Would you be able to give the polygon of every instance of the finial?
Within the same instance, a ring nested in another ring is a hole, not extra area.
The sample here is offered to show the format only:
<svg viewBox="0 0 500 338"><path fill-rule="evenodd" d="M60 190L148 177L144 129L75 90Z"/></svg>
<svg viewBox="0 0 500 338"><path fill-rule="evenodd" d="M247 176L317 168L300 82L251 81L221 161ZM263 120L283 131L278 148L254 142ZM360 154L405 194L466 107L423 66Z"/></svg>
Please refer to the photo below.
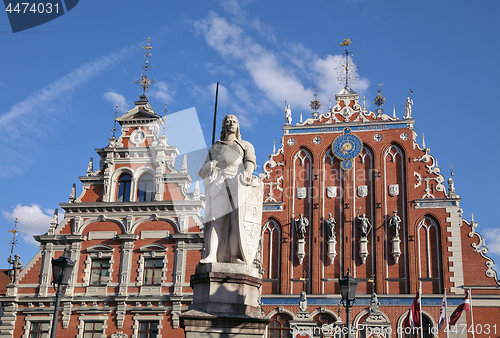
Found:
<svg viewBox="0 0 500 338"><path fill-rule="evenodd" d="M396 118L395 105L393 105L393 118L395 119Z"/></svg>
<svg viewBox="0 0 500 338"><path fill-rule="evenodd" d="M112 133L112 137L115 138L116 126L118 112L117 107L118 109L118 105L115 106L114 117L114 122L113 126L110 130Z"/></svg>
<svg viewBox="0 0 500 338"><path fill-rule="evenodd" d="M382 107L385 103L385 99L381 93L381 86L384 84L378 84L378 88L377 90L378 94L377 95L374 99L374 101L373 101L376 106L380 108L378 109L382 109Z"/></svg>
<svg viewBox="0 0 500 338"><path fill-rule="evenodd" d="M452 177L453 175L453 165L454 164L450 163L451 175Z"/></svg>
<svg viewBox="0 0 500 338"><path fill-rule="evenodd" d="M276 143L274 139L273 144L273 155L276 153L275 148L275 143Z"/></svg>
<svg viewBox="0 0 500 338"><path fill-rule="evenodd" d="M146 50L144 54L144 56L146 59L141 68L143 69L140 80L135 80L134 83L139 85L143 90L143 95L145 95L146 90L149 89L150 85L156 83L156 79L151 80L147 78L147 72L151 69L153 68L152 64L149 60L151 56L150 49L153 49L150 45L150 38L148 38L148 42L147 46L143 47L142 48Z"/></svg>
<svg viewBox="0 0 500 338"><path fill-rule="evenodd" d="M366 110L365 97L364 95L363 98L363 110Z"/></svg>
<svg viewBox="0 0 500 338"><path fill-rule="evenodd" d="M311 101L309 107L310 105L311 110L313 110L313 117L316 118L317 118L318 114L318 110L321 109L322 105L321 106L321 101L318 100L317 96L317 92L318 88L314 88L313 91L315 91L314 93L314 97L315 97L313 101Z"/></svg>
<svg viewBox="0 0 500 338"><path fill-rule="evenodd" d="M331 101L331 97L329 100L329 110L330 112L332 108Z"/></svg>
<svg viewBox="0 0 500 338"><path fill-rule="evenodd" d="M352 58L352 54L346 49L351 43L350 39L346 39L339 45L346 47L345 51L345 55L339 62L338 67L336 67L337 71L337 75L339 83L344 83L344 88L347 89L349 88L349 82L352 83L356 80L357 75L356 71L358 67L354 63Z"/></svg>
<svg viewBox="0 0 500 338"><path fill-rule="evenodd" d="M471 214L471 222L474 223L475 223L474 216L472 212Z"/></svg>
<svg viewBox="0 0 500 338"><path fill-rule="evenodd" d="M187 154L184 154L181 170L181 173L186 174L188 173L187 160Z"/></svg>
<svg viewBox="0 0 500 338"><path fill-rule="evenodd" d="M76 185L77 184L73 183L70 194L69 201L71 203L73 203L76 199Z"/></svg>
<svg viewBox="0 0 500 338"><path fill-rule="evenodd" d="M12 233L13 235L12 239L8 243L11 248L11 256L12 256L14 248L15 247L17 247L18 242L16 237L18 232L17 227L18 222L18 218L15 218L15 223L14 228L8 231L8 233Z"/></svg>
<svg viewBox="0 0 500 338"><path fill-rule="evenodd" d="M303 123L302 112L301 110L300 117L300 124L302 124Z"/></svg>
<svg viewBox="0 0 500 338"><path fill-rule="evenodd" d="M425 149L426 148L425 141L424 133L422 133L422 147Z"/></svg>
<svg viewBox="0 0 500 338"><path fill-rule="evenodd" d="M413 92L413 91L410 87L409 96L411 96Z"/></svg>
<svg viewBox="0 0 500 338"><path fill-rule="evenodd" d="M164 122L163 127L162 136L165 136L166 124L166 116L168 111L167 108L167 103L165 103L164 111L164 115L163 122Z"/></svg>

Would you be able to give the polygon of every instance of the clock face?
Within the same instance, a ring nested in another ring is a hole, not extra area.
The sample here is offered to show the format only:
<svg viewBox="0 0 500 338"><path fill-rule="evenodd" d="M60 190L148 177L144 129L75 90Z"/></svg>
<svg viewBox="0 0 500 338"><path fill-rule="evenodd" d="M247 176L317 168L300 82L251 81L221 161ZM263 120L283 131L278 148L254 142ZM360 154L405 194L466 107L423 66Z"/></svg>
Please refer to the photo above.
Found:
<svg viewBox="0 0 500 338"><path fill-rule="evenodd" d="M357 136L349 133L350 134L343 134L339 136L333 141L332 146L332 150L335 156L341 160L353 159L360 154L363 148L361 139Z"/></svg>
<svg viewBox="0 0 500 338"><path fill-rule="evenodd" d="M292 146L295 145L296 142L294 138L291 138L287 141L288 145Z"/></svg>
<svg viewBox="0 0 500 338"><path fill-rule="evenodd" d="M322 139L318 136L314 138L313 141L314 144L320 144L322 141Z"/></svg>
<svg viewBox="0 0 500 338"><path fill-rule="evenodd" d="M342 161L341 164L341 168L344 170L348 170L352 169L353 165L353 161L349 159Z"/></svg>

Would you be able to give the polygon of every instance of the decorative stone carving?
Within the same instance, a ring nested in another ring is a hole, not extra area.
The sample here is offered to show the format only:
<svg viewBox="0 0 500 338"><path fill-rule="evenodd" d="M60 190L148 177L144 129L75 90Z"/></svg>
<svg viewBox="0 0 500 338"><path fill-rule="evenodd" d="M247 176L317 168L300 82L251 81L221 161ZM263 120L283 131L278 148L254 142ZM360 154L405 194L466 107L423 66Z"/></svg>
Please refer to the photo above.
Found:
<svg viewBox="0 0 500 338"><path fill-rule="evenodd" d="M336 222L331 213L329 213L329 217L325 222L326 227L327 225L327 234L329 239L336 238L335 229Z"/></svg>
<svg viewBox="0 0 500 338"><path fill-rule="evenodd" d="M357 214L357 218L360 223L359 227L361 235L362 238L366 238L368 235L372 227L368 219L364 213L363 213L360 218L360 214L361 206Z"/></svg>
<svg viewBox="0 0 500 338"><path fill-rule="evenodd" d="M337 197L337 187L335 186L328 186L330 187L326 187L326 194L328 198L333 198Z"/></svg>
<svg viewBox="0 0 500 338"><path fill-rule="evenodd" d="M399 237L395 236L394 236L391 241L392 243L392 255L396 264L397 264L401 255L400 242L401 242Z"/></svg>
<svg viewBox="0 0 500 338"><path fill-rule="evenodd" d="M303 312L306 311L307 311L307 298L305 290L304 292L303 290L300 294L299 307L299 311Z"/></svg>
<svg viewBox="0 0 500 338"><path fill-rule="evenodd" d="M68 202L71 203L75 202L76 198L76 185L74 182L71 189L70 196Z"/></svg>
<svg viewBox="0 0 500 338"><path fill-rule="evenodd" d="M295 220L296 229L298 238L300 239L304 239L305 238L306 230L307 226L308 228L309 223L308 219L304 217L302 213L300 213L299 216L299 218Z"/></svg>
<svg viewBox="0 0 500 338"><path fill-rule="evenodd" d="M307 188L305 187L300 187L302 188L297 188L297 198L300 199L305 199L307 196Z"/></svg>
<svg viewBox="0 0 500 338"><path fill-rule="evenodd" d="M256 167L256 159L253 145L241 139L238 118L233 115L228 115L223 120L220 140L210 147L205 163L198 173L204 180L207 204L205 211L205 242L206 256L199 263L224 262L252 264L257 250L262 218L263 185L262 180L252 174Z"/></svg>
<svg viewBox="0 0 500 338"><path fill-rule="evenodd" d="M368 186L366 185L362 185L364 186L359 186L357 187L357 191L358 197L362 198L367 196L368 194Z"/></svg>
<svg viewBox="0 0 500 338"><path fill-rule="evenodd" d="M128 338L128 335L122 332L116 332L112 334L108 337L113 338Z"/></svg>
<svg viewBox="0 0 500 338"><path fill-rule="evenodd" d="M397 211L393 211L393 216L390 218L389 223L390 226L394 237L399 237L399 235L401 219L397 214Z"/></svg>
<svg viewBox="0 0 500 338"><path fill-rule="evenodd" d="M330 260L330 264L333 264L333 262L337 254L336 251L336 243L337 243L336 239L335 226L336 222L331 213L330 212L329 217L326 221L325 219L325 224L327 227L328 242L327 255L328 256Z"/></svg>
<svg viewBox="0 0 500 338"><path fill-rule="evenodd" d="M399 184L391 184L393 185L389 185L388 190L389 195L393 197L398 196L399 194Z"/></svg>
<svg viewBox="0 0 500 338"><path fill-rule="evenodd" d="M285 109L286 125L291 125L292 121L292 117L291 112L290 105L287 105Z"/></svg>
<svg viewBox="0 0 500 338"><path fill-rule="evenodd" d="M407 97L407 100L405 104L405 119L409 119L411 118L412 110L413 101L412 100L410 97Z"/></svg>
<svg viewBox="0 0 500 338"><path fill-rule="evenodd" d="M16 254L14 257L14 260L12 260L12 256L9 256L8 260L7 260L9 264L13 264L11 270L9 270L8 275L9 276L11 280L11 284L14 284L17 280L19 273L23 267L23 263L20 260L20 256Z"/></svg>

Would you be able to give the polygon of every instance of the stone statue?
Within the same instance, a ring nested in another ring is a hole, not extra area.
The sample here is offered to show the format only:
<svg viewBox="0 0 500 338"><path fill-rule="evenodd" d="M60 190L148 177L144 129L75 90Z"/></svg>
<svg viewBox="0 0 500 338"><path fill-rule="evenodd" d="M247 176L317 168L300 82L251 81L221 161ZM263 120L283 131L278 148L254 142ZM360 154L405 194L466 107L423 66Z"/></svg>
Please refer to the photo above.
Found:
<svg viewBox="0 0 500 338"><path fill-rule="evenodd" d="M16 282L19 273L23 267L23 265L21 261L20 260L20 256L16 254L14 257L14 260L12 260L12 256L9 256L8 261L9 264L12 264L12 269L8 272L12 284Z"/></svg>
<svg viewBox="0 0 500 338"><path fill-rule="evenodd" d="M259 192L251 189L258 186L262 186L262 181L251 174L256 169L256 158L254 148L252 144L241 139L238 118L233 115L228 115L223 119L220 140L211 146L205 162L199 173L200 177L204 179L205 191L207 203L205 211L205 246L206 256L199 263L224 262L252 264L257 248L259 239L262 208L262 196L258 202ZM239 195L244 189L249 189L246 195L251 197L246 200L240 200ZM245 257L247 252L253 252L253 257ZM249 200L258 200L249 207ZM251 213L241 217L246 210ZM248 247L250 241L253 247ZM248 222L249 217L253 222Z"/></svg>
<svg viewBox="0 0 500 338"><path fill-rule="evenodd" d="M335 238L336 237L335 230L335 226L336 222L331 213L329 213L329 217L325 222L328 227L328 238L331 239Z"/></svg>
<svg viewBox="0 0 500 338"><path fill-rule="evenodd" d="M412 110L413 101L412 100L410 97L407 97L407 100L405 104L405 119L409 119L411 118Z"/></svg>
<svg viewBox="0 0 500 338"><path fill-rule="evenodd" d="M378 300L378 298L375 292L374 291L371 295L371 301L369 310L371 314L373 312L377 312L379 311L380 303Z"/></svg>
<svg viewBox="0 0 500 338"><path fill-rule="evenodd" d="M303 290L300 294L299 305L299 309L302 313L303 312L307 311L307 301L306 292L304 291Z"/></svg>
<svg viewBox="0 0 500 338"><path fill-rule="evenodd" d="M304 239L305 237L306 231L306 227L308 227L309 223L309 222L305 216L304 218L302 212L301 214L300 212L299 217L296 221L296 229L298 236L299 239Z"/></svg>
<svg viewBox="0 0 500 338"><path fill-rule="evenodd" d="M292 117L291 112L290 105L287 105L285 109L286 121L286 125L291 125L292 121Z"/></svg>
<svg viewBox="0 0 500 338"><path fill-rule="evenodd" d="M401 219L397 214L397 211L393 211L393 216L390 218L389 223L390 227L391 225L392 232L394 237L399 237L399 234Z"/></svg>
<svg viewBox="0 0 500 338"><path fill-rule="evenodd" d="M359 229L360 227L361 236L362 238L366 238L368 235L372 227L367 217L366 218L366 214L362 214L361 218L360 215L360 209L357 214L358 221L360 222Z"/></svg>

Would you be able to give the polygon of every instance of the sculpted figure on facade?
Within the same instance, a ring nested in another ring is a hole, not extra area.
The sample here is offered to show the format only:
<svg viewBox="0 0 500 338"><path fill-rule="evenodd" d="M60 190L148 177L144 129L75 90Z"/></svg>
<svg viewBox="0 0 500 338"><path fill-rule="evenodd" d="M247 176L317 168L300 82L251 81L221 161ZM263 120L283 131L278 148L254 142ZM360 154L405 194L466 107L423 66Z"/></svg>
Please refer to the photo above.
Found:
<svg viewBox="0 0 500 338"><path fill-rule="evenodd" d="M399 237L399 234L401 219L397 214L397 211L393 211L393 216L390 218L389 223L390 226L394 237Z"/></svg>
<svg viewBox="0 0 500 338"><path fill-rule="evenodd" d="M292 117L291 112L290 105L287 105L285 109L286 123L286 125L291 125L292 121Z"/></svg>
<svg viewBox="0 0 500 338"><path fill-rule="evenodd" d="M299 310L303 312L306 311L307 311L307 298L306 293L305 291L301 291L299 301Z"/></svg>
<svg viewBox="0 0 500 338"><path fill-rule="evenodd" d="M361 217L360 216L360 209L357 214L358 221L360 222L359 228L361 233L361 237L365 239L368 235L372 227L367 217L366 218L366 214L363 213Z"/></svg>
<svg viewBox="0 0 500 338"><path fill-rule="evenodd" d="M9 276L12 284L16 282L19 273L23 267L23 265L21 261L20 260L20 256L16 254L13 261L12 256L9 256L8 261L9 264L12 264L12 268L8 273Z"/></svg>
<svg viewBox="0 0 500 338"><path fill-rule="evenodd" d="M198 173L204 180L207 203L205 211L205 257L199 263L224 262L252 264L256 252L259 238L262 209L262 181L251 173L256 169L256 158L253 145L249 142L241 139L238 118L233 115L228 115L223 119L220 140L210 147L205 163Z"/></svg>
<svg viewBox="0 0 500 338"><path fill-rule="evenodd" d="M329 213L329 217L325 222L325 223L327 226L327 230L328 238L331 239L336 237L335 230L335 226L336 222L331 213Z"/></svg>
<svg viewBox="0 0 500 338"><path fill-rule="evenodd" d="M304 218L302 212L301 214L300 212L299 217L296 221L296 228L297 234L299 239L304 239L305 237L306 231L306 227L308 227L309 223L309 222L305 216Z"/></svg>
<svg viewBox="0 0 500 338"><path fill-rule="evenodd" d="M407 97L407 100L405 104L405 119L410 119L412 114L412 108L413 102L411 98L409 97Z"/></svg>

